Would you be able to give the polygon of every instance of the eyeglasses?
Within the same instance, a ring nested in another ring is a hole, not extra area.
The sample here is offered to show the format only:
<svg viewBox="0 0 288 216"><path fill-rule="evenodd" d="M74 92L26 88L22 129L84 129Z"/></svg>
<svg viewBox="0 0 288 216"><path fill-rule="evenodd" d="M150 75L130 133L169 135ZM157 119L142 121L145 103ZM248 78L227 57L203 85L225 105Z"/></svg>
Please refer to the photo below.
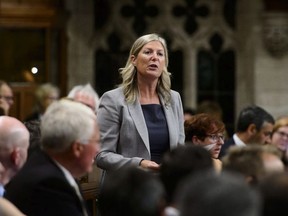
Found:
<svg viewBox="0 0 288 216"><path fill-rule="evenodd" d="M223 140L225 139L224 135L209 134L205 136L208 137L212 140L213 140L213 142L225 141Z"/></svg>
<svg viewBox="0 0 288 216"><path fill-rule="evenodd" d="M14 97L12 96L4 96L0 95L0 99L2 99L2 98L6 100L7 101L13 101L14 99Z"/></svg>
<svg viewBox="0 0 288 216"><path fill-rule="evenodd" d="M86 144L93 143L99 144L101 141L102 140L94 139L89 139L85 140L80 140L79 142L86 145Z"/></svg>
<svg viewBox="0 0 288 216"><path fill-rule="evenodd" d="M281 138L285 138L288 139L288 134L284 132L280 131L276 131L277 135L278 133Z"/></svg>

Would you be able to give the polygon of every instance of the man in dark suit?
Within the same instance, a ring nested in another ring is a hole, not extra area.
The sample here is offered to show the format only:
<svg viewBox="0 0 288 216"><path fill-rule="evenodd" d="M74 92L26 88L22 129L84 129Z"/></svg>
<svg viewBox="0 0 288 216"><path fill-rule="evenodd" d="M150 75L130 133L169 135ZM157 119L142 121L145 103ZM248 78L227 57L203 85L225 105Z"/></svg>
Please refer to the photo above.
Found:
<svg viewBox="0 0 288 216"><path fill-rule="evenodd" d="M7 186L4 196L13 203L25 214L31 216L66 216L70 215L77 216L84 216L89 215L81 193L75 178L78 178L91 171L95 156L99 151L99 145L100 137L95 115L93 111L86 106L80 103L67 100L60 100L50 105L46 111L41 122L41 150L33 153L21 170L10 182Z"/></svg>
<svg viewBox="0 0 288 216"><path fill-rule="evenodd" d="M274 122L274 118L267 111L262 108L258 106L247 106L241 111L239 115L236 129L236 133L229 139L225 141L218 158L222 158L226 153L229 148L234 145L241 146L245 146L249 144L262 144L271 143L271 136L273 128Z"/></svg>

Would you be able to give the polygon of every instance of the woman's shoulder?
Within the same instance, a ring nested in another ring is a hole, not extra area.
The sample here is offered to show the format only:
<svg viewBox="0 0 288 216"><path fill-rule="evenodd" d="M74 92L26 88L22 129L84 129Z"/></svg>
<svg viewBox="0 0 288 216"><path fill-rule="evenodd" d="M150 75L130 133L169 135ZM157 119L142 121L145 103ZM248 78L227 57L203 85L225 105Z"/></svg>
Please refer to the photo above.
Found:
<svg viewBox="0 0 288 216"><path fill-rule="evenodd" d="M171 103L173 104L177 104L182 103L181 97L179 93L180 92L178 92L174 90L170 90L171 99Z"/></svg>
<svg viewBox="0 0 288 216"><path fill-rule="evenodd" d="M175 90L170 90L171 96L174 97L172 96L177 97L181 96L180 95L179 92L178 92Z"/></svg>
<svg viewBox="0 0 288 216"><path fill-rule="evenodd" d="M115 97L115 96L119 97L119 96L123 95L123 88L121 87L117 87L117 88L107 91L103 93L102 97L108 96L108 97L110 96Z"/></svg>

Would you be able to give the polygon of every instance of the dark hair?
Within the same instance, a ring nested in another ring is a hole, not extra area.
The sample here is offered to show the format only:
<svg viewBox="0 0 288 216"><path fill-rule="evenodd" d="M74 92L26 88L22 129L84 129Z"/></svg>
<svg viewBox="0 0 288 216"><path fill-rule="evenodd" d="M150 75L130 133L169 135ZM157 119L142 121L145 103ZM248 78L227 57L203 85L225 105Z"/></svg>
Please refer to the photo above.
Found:
<svg viewBox="0 0 288 216"><path fill-rule="evenodd" d="M287 212L288 208L288 174L285 172L281 173L276 173L272 175L270 175L265 178L260 182L259 187L260 194L263 200L262 211L262 215L264 216L285 215L284 211L285 212Z"/></svg>
<svg viewBox="0 0 288 216"><path fill-rule="evenodd" d="M154 174L139 168L133 167L123 167L106 175L105 180L100 192L98 202L99 209L101 216L116 216L120 215L139 216L156 216L160 215L160 212L164 210L165 202L165 192L163 187L158 177Z"/></svg>
<svg viewBox="0 0 288 216"><path fill-rule="evenodd" d="M180 212L180 216L212 216L216 215L227 216L255 216L260 215L260 210L261 204L259 195L256 190L252 188L240 177L238 175L227 172L222 172L220 174L204 171L206 172L200 172L195 175L190 176L183 181L178 191L176 204Z"/></svg>
<svg viewBox="0 0 288 216"><path fill-rule="evenodd" d="M28 152L28 156L29 158L34 150L38 151L40 148L41 136L40 125L40 121L38 120L32 120L28 121L25 121L24 124L28 130L30 134L29 145Z"/></svg>
<svg viewBox="0 0 288 216"><path fill-rule="evenodd" d="M262 108L258 106L248 106L241 111L239 115L236 130L239 132L243 132L247 130L250 124L255 124L257 131L259 131L262 127L265 121L266 122L273 124L275 123L274 119L271 114L270 114L265 110Z"/></svg>
<svg viewBox="0 0 288 216"><path fill-rule="evenodd" d="M187 142L191 142L193 136L197 136L199 139L203 139L209 134L217 133L226 131L225 130L225 124L221 121L210 115L205 113L200 113L202 114L197 114L192 116L190 120L185 121L184 125L185 131L185 141Z"/></svg>
<svg viewBox="0 0 288 216"><path fill-rule="evenodd" d="M195 173L201 170L209 169L213 169L213 165L210 153L205 149L202 146L186 145L184 146L179 146L164 155L161 167L160 168L160 178L163 183L167 196L167 202L169 203L173 202L174 197L176 189L182 179L190 174Z"/></svg>

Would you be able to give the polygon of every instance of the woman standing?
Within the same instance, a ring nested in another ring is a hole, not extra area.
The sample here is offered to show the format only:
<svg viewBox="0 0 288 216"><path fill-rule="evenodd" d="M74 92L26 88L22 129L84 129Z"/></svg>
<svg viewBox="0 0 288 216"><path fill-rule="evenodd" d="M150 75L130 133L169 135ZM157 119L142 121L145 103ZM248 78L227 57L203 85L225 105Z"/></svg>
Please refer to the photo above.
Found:
<svg viewBox="0 0 288 216"><path fill-rule="evenodd" d="M100 100L99 109L97 115L97 120L100 128L102 145L101 150L96 159L98 167L106 171L114 170L127 165L138 166L151 170L158 170L164 153L175 147L179 144L183 144L185 139L183 109L181 99L179 93L170 89L171 85L170 74L167 70L168 64L168 54L165 40L157 34L149 34L141 37L136 40L132 47L125 67L120 69L120 73L122 77L122 83L118 88L104 93Z"/></svg>

